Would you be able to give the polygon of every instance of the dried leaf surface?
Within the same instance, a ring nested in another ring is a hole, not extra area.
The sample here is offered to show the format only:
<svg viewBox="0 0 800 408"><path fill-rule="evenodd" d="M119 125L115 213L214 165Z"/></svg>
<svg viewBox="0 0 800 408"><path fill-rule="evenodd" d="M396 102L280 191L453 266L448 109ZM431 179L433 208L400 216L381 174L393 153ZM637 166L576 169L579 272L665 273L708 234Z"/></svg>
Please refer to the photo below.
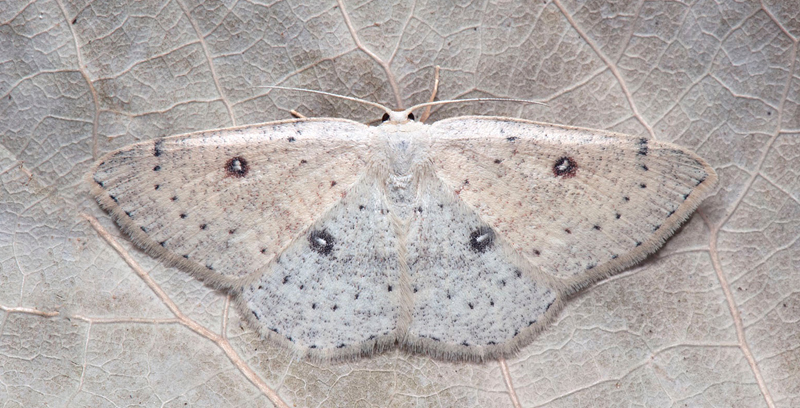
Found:
<svg viewBox="0 0 800 408"><path fill-rule="evenodd" d="M800 153L800 16L796 2L621 2L555 0L522 4L397 2L228 2L156 1L126 2L5 1L0 8L0 400L6 406L392 406L765 406L800 406ZM291 108L309 116L335 116L367 122L380 118L380 112L341 100L262 89L262 85L299 86L355 96L401 108L429 99L435 65L442 66L439 99L489 95L543 100L546 106L493 103L454 105L435 110L431 121L463 114L501 115L625 132L689 146L714 166L720 177L718 190L662 250L639 266L591 288L571 300L554 325L512 360L481 364L448 363L393 351L354 363L323 365L295 361L245 328L228 300L175 268L167 268L133 247L89 196L82 177L97 156L125 145L159 136L288 118Z"/></svg>

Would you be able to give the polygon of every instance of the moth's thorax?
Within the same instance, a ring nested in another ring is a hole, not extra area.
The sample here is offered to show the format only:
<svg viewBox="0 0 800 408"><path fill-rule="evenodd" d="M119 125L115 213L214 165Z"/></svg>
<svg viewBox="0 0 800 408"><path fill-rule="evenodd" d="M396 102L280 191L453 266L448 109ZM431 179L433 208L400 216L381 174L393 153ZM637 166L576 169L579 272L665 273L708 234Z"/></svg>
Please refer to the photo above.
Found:
<svg viewBox="0 0 800 408"><path fill-rule="evenodd" d="M384 150L383 155L387 169L391 175L402 177L413 173L415 167L425 162L428 141L427 132L428 126L418 122L409 121L405 123L388 122L374 128L374 136L379 139Z"/></svg>

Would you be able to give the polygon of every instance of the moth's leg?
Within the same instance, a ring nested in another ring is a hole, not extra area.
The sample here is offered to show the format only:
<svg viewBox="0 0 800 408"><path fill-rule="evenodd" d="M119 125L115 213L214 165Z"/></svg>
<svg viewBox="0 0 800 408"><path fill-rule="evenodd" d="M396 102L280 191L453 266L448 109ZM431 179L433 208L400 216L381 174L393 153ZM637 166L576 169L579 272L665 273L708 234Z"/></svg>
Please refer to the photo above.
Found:
<svg viewBox="0 0 800 408"><path fill-rule="evenodd" d="M289 111L292 116L299 119L306 119L307 117L293 109Z"/></svg>

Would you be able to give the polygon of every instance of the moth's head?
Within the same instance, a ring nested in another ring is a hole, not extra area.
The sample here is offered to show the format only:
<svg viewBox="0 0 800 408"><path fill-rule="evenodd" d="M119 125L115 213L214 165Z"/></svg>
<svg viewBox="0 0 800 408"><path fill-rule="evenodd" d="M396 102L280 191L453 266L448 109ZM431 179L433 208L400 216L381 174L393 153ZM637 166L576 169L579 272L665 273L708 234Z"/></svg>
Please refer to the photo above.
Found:
<svg viewBox="0 0 800 408"><path fill-rule="evenodd" d="M403 124L416 121L414 115L410 110L399 111L395 111L389 110L383 114L382 120L383 124Z"/></svg>

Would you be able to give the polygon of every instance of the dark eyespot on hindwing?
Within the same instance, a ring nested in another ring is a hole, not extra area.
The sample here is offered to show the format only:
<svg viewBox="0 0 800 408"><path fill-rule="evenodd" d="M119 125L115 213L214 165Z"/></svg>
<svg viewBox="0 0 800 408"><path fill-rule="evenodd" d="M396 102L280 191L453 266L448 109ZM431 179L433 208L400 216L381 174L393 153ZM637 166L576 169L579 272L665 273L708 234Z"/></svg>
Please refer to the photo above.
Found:
<svg viewBox="0 0 800 408"><path fill-rule="evenodd" d="M311 249L318 253L322 255L329 255L333 249L335 240L327 231L323 229L324 230L314 230L309 234L308 239Z"/></svg>
<svg viewBox="0 0 800 408"><path fill-rule="evenodd" d="M570 178L575 176L578 166L576 162L570 157L565 156L556 160L556 161L553 167L553 172L555 176L565 178Z"/></svg>
<svg viewBox="0 0 800 408"><path fill-rule="evenodd" d="M479 253L483 253L492 247L494 239L494 233L492 229L488 227L480 227L470 233L469 244L472 250Z"/></svg>

